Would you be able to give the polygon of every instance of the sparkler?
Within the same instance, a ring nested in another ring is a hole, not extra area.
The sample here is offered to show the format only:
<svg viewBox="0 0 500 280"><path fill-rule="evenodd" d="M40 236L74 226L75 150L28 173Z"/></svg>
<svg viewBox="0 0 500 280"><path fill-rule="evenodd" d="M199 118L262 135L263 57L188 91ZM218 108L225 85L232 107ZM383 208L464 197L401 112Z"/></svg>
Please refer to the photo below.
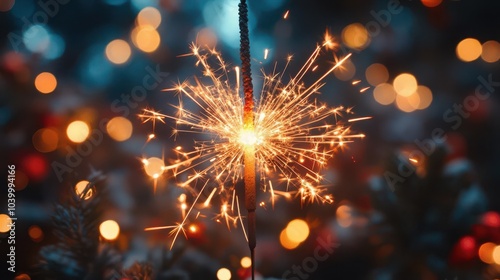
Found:
<svg viewBox="0 0 500 280"><path fill-rule="evenodd" d="M202 209L210 207L216 194L220 199L220 211L214 219L236 227L240 223L252 253L252 264L255 241L256 179L259 175L263 192L269 193L272 207L278 197L299 197L301 203L317 202L332 203L334 197L326 192L321 171L336 151L356 138L363 138L364 134L352 134L346 123L364 120L371 117L352 118L342 123L343 116L352 114L351 108L340 106L332 108L312 98L324 84L324 79L341 66L351 55L338 59L335 55L335 62L310 85L305 85L304 78L318 68L317 61L321 54L336 47L332 37L326 32L324 42L318 45L297 73L286 81L284 76L293 56L288 57L281 73L276 72L277 63L271 75L263 72L263 85L255 107L249 69L241 69L248 74L243 78L244 98L240 97L240 70L236 67L234 72L215 49L205 48L192 44L190 54L196 58L196 65L201 67L205 80L194 77L194 82L181 82L166 91L175 91L179 96L179 104L172 106L178 110L176 115L162 114L147 108L140 116L145 122L173 122L176 126L173 131L174 137L184 132L199 136L195 141L193 148L186 151L180 145L173 149L178 158L161 169L175 177L184 177L178 185L195 196L189 207L183 197L182 210L182 221L175 225L150 228L145 230L170 229L173 236L172 247L180 232L186 235L185 231L193 221L200 217ZM236 183L243 179L245 186L245 205L248 212L248 236L245 230L240 210L240 200L236 190ZM183 97L198 107L199 111L189 109L184 106ZM244 67L249 67L249 57L242 57ZM230 83L231 74L235 74L236 86Z"/></svg>

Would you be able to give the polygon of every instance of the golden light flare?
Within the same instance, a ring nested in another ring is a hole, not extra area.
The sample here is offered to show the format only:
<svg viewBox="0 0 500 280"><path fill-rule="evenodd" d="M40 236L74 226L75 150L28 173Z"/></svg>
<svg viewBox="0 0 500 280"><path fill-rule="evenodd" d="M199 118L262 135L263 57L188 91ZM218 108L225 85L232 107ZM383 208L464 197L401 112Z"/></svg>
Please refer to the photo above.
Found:
<svg viewBox="0 0 500 280"><path fill-rule="evenodd" d="M115 240L118 236L120 232L120 228L117 222L113 220L106 220L100 224L99 229L101 235L104 239L109 240Z"/></svg>
<svg viewBox="0 0 500 280"><path fill-rule="evenodd" d="M4 233L9 231L10 229L11 218L8 215L4 214L0 214L0 232Z"/></svg>
<svg viewBox="0 0 500 280"><path fill-rule="evenodd" d="M220 280L230 280L232 276L230 270L226 268L220 268L217 272L217 279Z"/></svg>
<svg viewBox="0 0 500 280"><path fill-rule="evenodd" d="M136 19L138 27L139 26L149 26L156 29L160 24L162 20L161 14L158 9L157 9L153 7L144 7L138 14Z"/></svg>
<svg viewBox="0 0 500 280"><path fill-rule="evenodd" d="M388 105L394 102L396 99L397 94L392 85L387 83L382 83L378 85L377 85L374 90L373 92L374 98L379 104L384 105Z"/></svg>
<svg viewBox="0 0 500 280"><path fill-rule="evenodd" d="M89 184L89 181L85 180L81 180L83 181L79 181L75 186L75 192L79 197L85 199L83 200L87 200L91 198L93 194L93 190L91 189L86 190Z"/></svg>
<svg viewBox="0 0 500 280"><path fill-rule="evenodd" d="M456 54L459 59L465 62L470 62L475 60L481 55L482 51L482 46L480 42L476 39L474 38L467 38L460 41L457 45L456 50Z"/></svg>
<svg viewBox="0 0 500 280"><path fill-rule="evenodd" d="M299 219L295 219L295 220L290 221L285 229L285 233L287 236L288 240L289 240L295 243L300 243L307 239L309 235L310 230L308 224L303 220Z"/></svg>
<svg viewBox="0 0 500 280"><path fill-rule="evenodd" d="M111 41L106 47L105 52L107 59L111 62L115 64L122 64L128 61L131 55L131 49L129 44L125 41L120 39L118 39Z"/></svg>
<svg viewBox="0 0 500 280"><path fill-rule="evenodd" d="M483 263L491 264L495 263L495 261L493 257L493 252L496 246L496 244L491 242L486 242L488 243L485 243L480 246L478 251L478 255L481 261L485 262Z"/></svg>
<svg viewBox="0 0 500 280"><path fill-rule="evenodd" d="M367 47L370 43L370 36L366 28L360 23L354 23L346 26L342 31L341 37L344 44L353 49L362 50Z"/></svg>
<svg viewBox="0 0 500 280"><path fill-rule="evenodd" d="M332 108L315 99L326 78L332 76L334 71L346 64L351 54L338 58L330 53L329 60L336 59L328 68L318 67L318 59L332 48L333 38L325 35L325 41L316 47L311 55L295 75L285 73L292 59L288 57L281 72L276 72L277 63L271 75L262 71L263 81L259 96L255 103L253 126L244 126L244 108L239 81L239 70L228 66L219 52L212 48L202 48L195 44L191 45L191 55L196 58L196 65L202 68L203 77L196 77L191 81L185 81L163 91L173 92L179 96L179 104L172 106L178 111L170 116L147 108L139 115L144 123L151 122L154 130L155 123L161 122L173 127L171 135L181 142L184 134L189 134L194 143L193 148L176 146L172 150L174 156L166 160L157 159L153 169L151 158L142 160L146 172L149 176L156 177L165 172L179 180L178 185L188 193L194 195L194 200L187 200L179 204L182 220L175 225L149 228L145 230L168 229L173 237L172 246L180 232L185 235L191 224L199 217L202 210L210 207L219 211L213 219L229 227L241 224L245 235L240 208L240 198L236 191L236 183L244 178L244 153L254 154L256 170L261 180L259 185L273 206L276 199L280 197L300 199L301 204L317 202L329 204L333 203L333 196L328 192L321 173L337 150L365 135L352 133L348 119L353 113L351 109L340 106ZM305 82L311 74L318 77L308 86ZM349 118L353 122L368 118ZM184 104L183 98L190 104L189 109ZM236 83L229 83L234 78ZM264 207L266 202L259 204Z"/></svg>
<svg viewBox="0 0 500 280"><path fill-rule="evenodd" d="M396 77L393 82L393 86L395 90L399 95L404 96L409 96L413 94L417 90L418 84L416 79L415 76L409 73L402 73L397 76Z"/></svg>
<svg viewBox="0 0 500 280"><path fill-rule="evenodd" d="M154 52L158 48L160 44L161 39L159 34L155 28L148 25L143 26L138 26L133 29L131 36L133 44L142 51L148 53Z"/></svg>
<svg viewBox="0 0 500 280"><path fill-rule="evenodd" d="M114 117L107 123L106 128L107 132L111 138L115 140L120 142L128 140L131 136L133 131L133 126L131 122L126 118L122 117Z"/></svg>
<svg viewBox="0 0 500 280"><path fill-rule="evenodd" d="M243 257L240 261L240 265L244 268L249 268L251 265L251 259L252 258L244 256L246 257Z"/></svg>
<svg viewBox="0 0 500 280"><path fill-rule="evenodd" d="M72 142L77 143L81 143L85 141L89 135L90 131L88 124L82 121L78 120L70 123L67 127L66 132L67 136Z"/></svg>

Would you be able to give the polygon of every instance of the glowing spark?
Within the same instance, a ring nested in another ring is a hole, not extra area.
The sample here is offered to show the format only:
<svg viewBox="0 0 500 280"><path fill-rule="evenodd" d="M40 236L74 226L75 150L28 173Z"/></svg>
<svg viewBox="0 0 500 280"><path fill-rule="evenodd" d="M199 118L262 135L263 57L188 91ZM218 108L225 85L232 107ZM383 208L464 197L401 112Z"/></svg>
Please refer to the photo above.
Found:
<svg viewBox="0 0 500 280"><path fill-rule="evenodd" d="M418 160L411 158L409 158L409 160L415 163L418 163Z"/></svg>
<svg viewBox="0 0 500 280"><path fill-rule="evenodd" d="M372 119L372 117L370 116L366 116L368 117L362 117L350 119L349 118L348 122L355 122L365 120Z"/></svg>
<svg viewBox="0 0 500 280"><path fill-rule="evenodd" d="M352 114L351 109L340 106L332 108L318 102L313 98L324 84L324 80L348 59L350 55L340 58L309 85L305 85L304 79L316 69L320 55L335 45L331 36L327 34L323 45L318 45L305 63L295 75L284 75L293 56L289 56L281 73L274 72L270 74L263 73L263 82L259 99L255 101L253 125L245 126L243 101L240 95L239 67L233 72L215 49L204 49L192 44L191 53L196 59L196 65L202 68L204 78L194 78L194 82L182 82L167 91L176 91L182 97L186 97L191 106L184 106L182 102L173 106L178 112L174 115L166 115L147 109L140 116L144 122L169 121L176 125L173 133L180 139L182 133L189 133L194 136L195 143L192 149L185 150L179 146L173 148L177 158L170 161L162 170L171 172L174 177L181 178L179 185L196 196L193 202L181 201L182 221L174 226L156 228L158 229L172 229L170 234L174 236L172 246L181 231L185 236L185 228L193 217L198 218L200 211L194 216L193 208L206 208L213 204L220 207L220 212L213 218L217 221L225 223L228 228L242 222L236 183L244 178L243 167L246 154L254 154L256 169L260 176L263 188L269 186L271 195L271 203L274 208L276 198L280 196L290 199L293 195L300 198L301 203L333 203L333 197L326 193L327 188L321 184L323 177L320 172L328 163L338 149L355 138L363 138L364 134L352 134L350 128L340 121L343 115ZM235 88L229 81L230 75L238 76ZM204 189L209 184L214 187L208 196ZM370 117L347 120L352 122L370 118ZM198 179L204 182L201 188L197 187ZM207 197L203 203L198 203L202 197ZM221 199L214 203L215 194ZM290 76L289 81L283 79ZM183 139L177 141L193 141Z"/></svg>
<svg viewBox="0 0 500 280"><path fill-rule="evenodd" d="M266 49L264 51L264 60L266 60L268 56L269 51L270 50Z"/></svg>
<svg viewBox="0 0 500 280"><path fill-rule="evenodd" d="M289 10L287 10L283 16L283 19L287 19L289 14Z"/></svg>
<svg viewBox="0 0 500 280"><path fill-rule="evenodd" d="M365 87L359 90L361 91L358 92L362 93L368 90L370 87Z"/></svg>
<svg viewBox="0 0 500 280"><path fill-rule="evenodd" d="M354 80L356 81L352 81L352 85L356 85L360 83L362 81L360 80Z"/></svg>

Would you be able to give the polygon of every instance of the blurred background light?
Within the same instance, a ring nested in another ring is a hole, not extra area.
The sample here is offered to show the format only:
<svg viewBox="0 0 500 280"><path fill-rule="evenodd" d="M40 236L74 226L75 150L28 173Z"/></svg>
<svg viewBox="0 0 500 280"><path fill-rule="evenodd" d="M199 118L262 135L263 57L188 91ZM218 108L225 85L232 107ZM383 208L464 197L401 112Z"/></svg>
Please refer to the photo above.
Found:
<svg viewBox="0 0 500 280"><path fill-rule="evenodd" d="M149 53L153 52L159 47L160 43L160 36L156 29L150 26L138 26L132 30L131 36L133 44L139 49L144 52Z"/></svg>
<svg viewBox="0 0 500 280"><path fill-rule="evenodd" d="M162 20L161 14L157 8L153 7L145 7L145 8L141 10L137 16L136 20L138 26L148 26L152 27L156 29L160 24Z"/></svg>
<svg viewBox="0 0 500 280"><path fill-rule="evenodd" d="M139 11L149 6L156 6L158 2L158 0L131 0L131 4L133 8L135 11Z"/></svg>
<svg viewBox="0 0 500 280"><path fill-rule="evenodd" d="M493 63L498 61L499 59L500 61L500 43L494 40L490 40L482 44L482 48L481 57L485 62Z"/></svg>
<svg viewBox="0 0 500 280"><path fill-rule="evenodd" d="M334 70L334 73L335 77L342 81L348 81L352 79L356 73L356 68L355 66L350 59L347 59L342 65L342 66Z"/></svg>
<svg viewBox="0 0 500 280"><path fill-rule="evenodd" d="M495 261L493 257L493 252L496 246L496 244L491 242L486 242L480 246L478 251L478 255L481 261L485 262L483 263L491 264L495 263Z"/></svg>
<svg viewBox="0 0 500 280"><path fill-rule="evenodd" d="M15 2L15 0L4 0L0 1L0 12L6 12L10 10L14 6Z"/></svg>
<svg viewBox="0 0 500 280"><path fill-rule="evenodd" d="M39 226L35 225L31 226L30 226L28 230L28 233L31 239L35 242L40 242L43 240L44 236L44 234L42 230Z"/></svg>
<svg viewBox="0 0 500 280"><path fill-rule="evenodd" d="M220 268L217 272L217 279L220 280L230 280L232 275L231 274L230 270L226 268Z"/></svg>
<svg viewBox="0 0 500 280"><path fill-rule="evenodd" d="M289 240L295 243L300 243L307 239L309 235L309 227L307 223L303 220L299 219L295 219L291 221L290 221L285 229L285 232L287 236L288 240Z"/></svg>
<svg viewBox="0 0 500 280"><path fill-rule="evenodd" d="M89 126L84 122L82 121L72 121L68 126L66 130L67 135L69 139L73 142L78 143L84 142L87 138L89 136L90 130Z"/></svg>
<svg viewBox="0 0 500 280"><path fill-rule="evenodd" d="M251 265L251 261L250 257L246 257L246 256L241 259L240 264L243 268L249 268Z"/></svg>
<svg viewBox="0 0 500 280"><path fill-rule="evenodd" d="M114 117L107 123L106 127L107 131L111 138L112 138L117 141L124 141L130 138L132 134L133 128L133 126L131 122L127 119L123 117Z"/></svg>
<svg viewBox="0 0 500 280"><path fill-rule="evenodd" d="M370 37L368 32L362 24L358 23L353 23L348 25L343 29L341 34L342 42L350 48L358 50L363 50L369 45L370 41Z"/></svg>
<svg viewBox="0 0 500 280"><path fill-rule="evenodd" d="M286 228L282 230L279 237L280 244L286 249L290 250L294 249L300 245L300 242L296 242L289 239L287 234L286 232Z"/></svg>
<svg viewBox="0 0 500 280"><path fill-rule="evenodd" d="M419 102L417 107L415 108L421 110L425 109L431 105L433 99L433 95L431 90L427 87L422 85L420 85L417 87L416 94L417 94L419 98Z"/></svg>
<svg viewBox="0 0 500 280"><path fill-rule="evenodd" d="M427 7L434 8L432 7L436 7L442 3L442 0L421 0L422 4Z"/></svg>
<svg viewBox="0 0 500 280"><path fill-rule="evenodd" d="M9 216L5 214L0 214L0 232L3 233L8 232L10 230L10 226L11 220Z"/></svg>
<svg viewBox="0 0 500 280"><path fill-rule="evenodd" d="M396 99L397 94L392 85L387 83L382 83L378 85L377 85L374 90L373 92L374 98L379 104L384 105L388 105L394 102Z"/></svg>
<svg viewBox="0 0 500 280"><path fill-rule="evenodd" d="M155 157L151 157L143 161L146 174L154 178L158 178L162 173L163 175L165 165L163 160L159 158Z"/></svg>
<svg viewBox="0 0 500 280"><path fill-rule="evenodd" d="M128 61L131 55L131 49L129 45L126 41L119 39L117 39L112 41L106 46L105 53L109 61L115 64L122 64Z"/></svg>
<svg viewBox="0 0 500 280"><path fill-rule="evenodd" d="M60 36L56 34L53 33L49 35L49 45L44 54L43 54L45 58L50 59L55 59L60 58L63 54L65 50L65 43L64 39Z"/></svg>
<svg viewBox="0 0 500 280"><path fill-rule="evenodd" d="M52 73L48 72L42 72L36 76L34 83L37 90L43 94L47 94L53 92L57 86L57 80L55 76Z"/></svg>
<svg viewBox="0 0 500 280"><path fill-rule="evenodd" d="M46 153L51 152L57 149L59 141L59 137L57 131L51 128L43 128L38 130L33 134L33 135L32 139L33 145L39 152Z"/></svg>
<svg viewBox="0 0 500 280"><path fill-rule="evenodd" d="M50 44L50 35L48 31L44 25L35 24L29 27L23 34L23 42L26 48L30 51L36 53L43 53L49 48Z"/></svg>
<svg viewBox="0 0 500 280"><path fill-rule="evenodd" d="M365 71L365 76L367 80L367 81L370 85L375 86L379 85L379 84L387 82L389 78L389 73L385 65L378 63L372 63Z"/></svg>
<svg viewBox="0 0 500 280"><path fill-rule="evenodd" d="M395 78L393 82L393 86L396 92L400 95L405 96L409 96L413 94L417 89L418 86L416 78L411 74L407 73L403 73L401 74L400 74Z"/></svg>
<svg viewBox="0 0 500 280"><path fill-rule="evenodd" d="M85 199L83 200L87 200L91 198L93 194L93 189L90 188L85 194L85 196L84 197L84 192L87 187L89 183L89 181L85 180L81 180L83 181L79 181L75 186L75 192L79 197Z"/></svg>
<svg viewBox="0 0 500 280"><path fill-rule="evenodd" d="M459 59L465 62L470 62L475 60L481 55L482 51L482 47L480 43L477 39L471 38L467 38L460 41L457 45L456 50L456 54Z"/></svg>
<svg viewBox="0 0 500 280"><path fill-rule="evenodd" d="M109 241L115 240L118 236L120 232L120 228L117 222L113 220L106 220L100 224L99 229L101 236L107 240L111 240Z"/></svg>

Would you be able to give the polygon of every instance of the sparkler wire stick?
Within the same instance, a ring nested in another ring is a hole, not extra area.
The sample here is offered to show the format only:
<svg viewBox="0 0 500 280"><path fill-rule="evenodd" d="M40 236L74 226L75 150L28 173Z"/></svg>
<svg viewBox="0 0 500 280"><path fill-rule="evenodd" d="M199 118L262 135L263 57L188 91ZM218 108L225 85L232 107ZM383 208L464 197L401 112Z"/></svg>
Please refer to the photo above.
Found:
<svg viewBox="0 0 500 280"><path fill-rule="evenodd" d="M244 94L244 113L243 118L245 131L252 135L254 130L254 113L253 90L251 74L250 51L250 47L248 27L248 14L246 0L241 0L239 6L240 49L240 58L242 62L242 74ZM256 245L256 222L255 218L256 202L256 175L255 150L254 143L247 143L244 149L244 176L245 198L245 204L248 214L247 220L248 224L248 243L251 254L252 279L254 279L255 269L255 261L254 252Z"/></svg>

